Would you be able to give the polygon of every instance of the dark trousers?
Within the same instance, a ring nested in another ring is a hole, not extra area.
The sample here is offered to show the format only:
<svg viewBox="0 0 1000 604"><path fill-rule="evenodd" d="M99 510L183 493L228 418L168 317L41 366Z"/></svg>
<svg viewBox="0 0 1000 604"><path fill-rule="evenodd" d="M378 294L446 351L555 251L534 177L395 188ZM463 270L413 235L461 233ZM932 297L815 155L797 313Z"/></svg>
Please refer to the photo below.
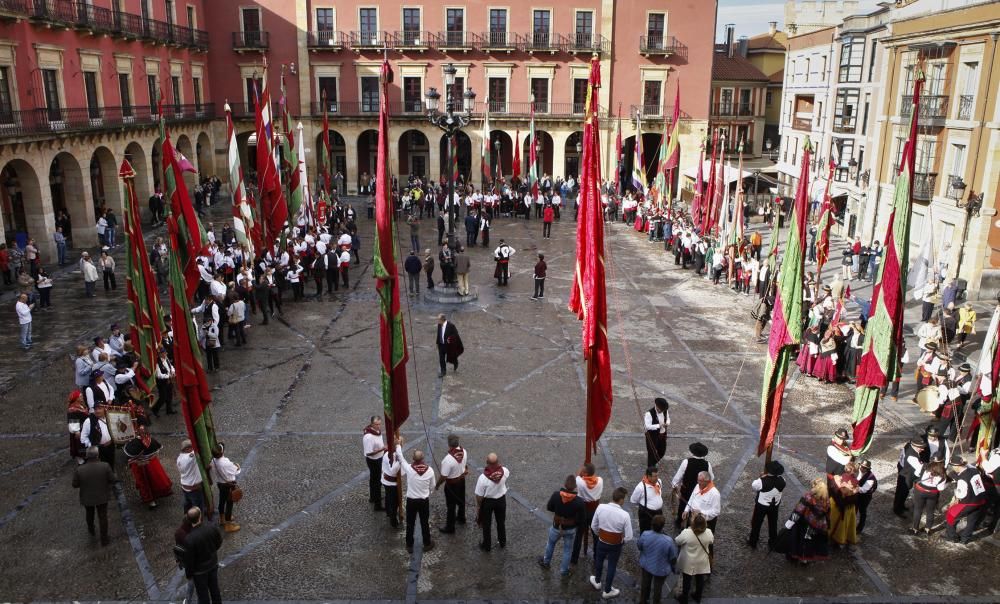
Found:
<svg viewBox="0 0 1000 604"><path fill-rule="evenodd" d="M206 573L194 575L193 579L196 592L197 592L199 604L221 604L222 601L218 583L218 569L215 568Z"/></svg>
<svg viewBox="0 0 1000 604"><path fill-rule="evenodd" d="M210 518L211 516L211 510L207 509L202 486L200 482L194 490L188 490L182 489L183 499L183 509L185 513L192 507L197 507Z"/></svg>
<svg viewBox="0 0 1000 604"><path fill-rule="evenodd" d="M922 301L922 316L921 321L926 323L930 319L934 312L935 304L931 302Z"/></svg>
<svg viewBox="0 0 1000 604"><path fill-rule="evenodd" d="M509 278L509 262L501 262L499 265L498 285L507 285Z"/></svg>
<svg viewBox="0 0 1000 604"><path fill-rule="evenodd" d="M342 284L346 291L349 287L349 268L346 266L341 266L340 269L342 281Z"/></svg>
<svg viewBox="0 0 1000 604"><path fill-rule="evenodd" d="M427 282L427 288L429 289L434 289L433 272L431 271L425 271Z"/></svg>
<svg viewBox="0 0 1000 604"><path fill-rule="evenodd" d="M597 540L597 536L590 528L594 514L590 509L585 509L585 521L583 526L587 528L581 527L576 533L574 540L571 562L574 565L578 563L580 553L583 540L585 534L589 533L589 538L591 546L591 553L595 552Z"/></svg>
<svg viewBox="0 0 1000 604"><path fill-rule="evenodd" d="M934 521L934 516L939 500L939 492L931 493L926 493L918 489L914 489L913 509L912 528L915 530L920 528L921 515L926 517L925 527L928 531L933 527Z"/></svg>
<svg viewBox="0 0 1000 604"><path fill-rule="evenodd" d="M381 457L377 459L372 459L366 456L365 458L369 473L369 502L374 503L377 507L381 507L382 503L381 496L381 476L382 462Z"/></svg>
<svg viewBox="0 0 1000 604"><path fill-rule="evenodd" d="M115 466L116 449L114 444L110 444L106 445L98 446L99 459L109 464L113 470Z"/></svg>
<svg viewBox="0 0 1000 604"><path fill-rule="evenodd" d="M218 483L219 497L218 508L220 521L228 522L232 522L233 506L234 504L231 498L231 494L236 484Z"/></svg>
<svg viewBox="0 0 1000 604"><path fill-rule="evenodd" d="M912 487L907 478L900 474L898 474L893 506L893 512L898 515L903 515L905 512L905 502Z"/></svg>
<svg viewBox="0 0 1000 604"><path fill-rule="evenodd" d="M338 273L336 268L335 268L325 270L326 275L326 279L327 293L331 293L336 290L339 290Z"/></svg>
<svg viewBox="0 0 1000 604"><path fill-rule="evenodd" d="M454 531L456 520L464 524L466 522L465 507L465 478L463 477L452 483L445 483L444 490L447 510L445 531Z"/></svg>
<svg viewBox="0 0 1000 604"><path fill-rule="evenodd" d="M765 518L768 520L768 547L772 548L776 541L778 515L779 505L763 505L755 503L751 521L751 531L748 541L751 547L756 547L759 541L760 531Z"/></svg>
<svg viewBox="0 0 1000 604"><path fill-rule="evenodd" d="M954 524L948 523L946 526L946 531L948 538L953 539L959 537L962 543L968 543L971 539L973 534L986 512L987 505L982 505L977 507L970 507L963 510L956 519ZM959 534L957 528L959 522L962 518L966 518L966 524Z"/></svg>
<svg viewBox="0 0 1000 604"><path fill-rule="evenodd" d="M51 306L50 297L51 291L51 287L45 287L37 289L40 295L40 301L39 308L46 308Z"/></svg>
<svg viewBox="0 0 1000 604"><path fill-rule="evenodd" d="M652 603L660 603L662 599L662 591L663 585L667 577L665 576L657 576L650 573L643 568L641 572L640 597L640 603L645 604L650 603L650 596L652 591Z"/></svg>
<svg viewBox="0 0 1000 604"><path fill-rule="evenodd" d="M228 337L230 341L236 339L236 345L239 346L246 344L246 340L244 323L241 321L237 323L228 323Z"/></svg>
<svg viewBox="0 0 1000 604"><path fill-rule="evenodd" d="M105 291L116 290L116 278L113 271L104 270L103 273L103 282Z"/></svg>
<svg viewBox="0 0 1000 604"><path fill-rule="evenodd" d="M86 519L88 530L91 534L95 534L94 517L96 511L99 527L101 540L105 543L108 539L108 517L107 513L108 503L92 506L85 506L86 515Z"/></svg>
<svg viewBox="0 0 1000 604"><path fill-rule="evenodd" d="M466 247L473 247L476 243L476 237L477 231L467 231L467 240Z"/></svg>
<svg viewBox="0 0 1000 604"><path fill-rule="evenodd" d="M637 512L639 528L639 534L651 529L652 520L654 516L662 514L662 509L654 510L649 509L640 505L637 508Z"/></svg>
<svg viewBox="0 0 1000 604"><path fill-rule="evenodd" d="M873 497L873 493L862 493L858 495L857 508L859 517L857 525L857 533L862 534L867 518L867 511Z"/></svg>
<svg viewBox="0 0 1000 604"><path fill-rule="evenodd" d="M623 549L623 544L611 545L597 539L595 549L594 576L596 581L602 584L603 592L609 592L612 588L617 568L617 564ZM603 573L605 564L607 562L607 572ZM602 576L604 576L604 581L602 582Z"/></svg>
<svg viewBox="0 0 1000 604"><path fill-rule="evenodd" d="M216 370L220 367L219 358L219 348L213 347L206 347L205 351L206 355L207 370L210 371Z"/></svg>
<svg viewBox="0 0 1000 604"><path fill-rule="evenodd" d="M420 499L406 498L406 531L405 540L407 547L412 547L414 543L414 522L419 516L423 545L425 548L432 543L429 525L429 498L424 498Z"/></svg>
<svg viewBox="0 0 1000 604"><path fill-rule="evenodd" d="M681 526L683 512L686 506L686 502L689 501L695 487L688 488L682 484L680 495L682 499L678 506L678 509L675 522L677 526Z"/></svg>
<svg viewBox="0 0 1000 604"><path fill-rule="evenodd" d="M656 466L659 461L664 457L666 446L666 434L661 434L657 431L653 432L646 431L646 437L647 459L647 467L652 466Z"/></svg>
<svg viewBox="0 0 1000 604"><path fill-rule="evenodd" d="M534 278L534 293L533 297L537 298L544 297L544 292L545 278Z"/></svg>
<svg viewBox="0 0 1000 604"><path fill-rule="evenodd" d="M158 414L160 408L165 408L166 413L170 414L174 413L173 406L173 383L169 380L156 380L158 396L155 406L152 410L154 414Z"/></svg>
<svg viewBox="0 0 1000 604"><path fill-rule="evenodd" d="M437 347L439 360L440 372L442 375L446 373L446 363L447 349L446 345L438 343Z"/></svg>
<svg viewBox="0 0 1000 604"><path fill-rule="evenodd" d="M399 502L398 485L382 485L385 492L385 503L386 513L393 528L398 527L399 515Z"/></svg>
<svg viewBox="0 0 1000 604"><path fill-rule="evenodd" d="M679 598L681 602L686 602L691 589L692 578L694 579L695 589L692 595L694 601L699 602L701 601L706 575L702 574L694 575L685 574L682 575L682 590L680 598Z"/></svg>
<svg viewBox="0 0 1000 604"><path fill-rule="evenodd" d="M551 236L551 231L552 223L550 222L544 222L543 225L543 238L550 238Z"/></svg>
<svg viewBox="0 0 1000 604"><path fill-rule="evenodd" d="M498 542L501 548L506 546L506 528L505 524L506 516L506 495L493 499L487 498L483 499L480 512L480 520L482 528L482 544L487 551L492 547L492 537L491 533L492 525L492 518L495 518Z"/></svg>

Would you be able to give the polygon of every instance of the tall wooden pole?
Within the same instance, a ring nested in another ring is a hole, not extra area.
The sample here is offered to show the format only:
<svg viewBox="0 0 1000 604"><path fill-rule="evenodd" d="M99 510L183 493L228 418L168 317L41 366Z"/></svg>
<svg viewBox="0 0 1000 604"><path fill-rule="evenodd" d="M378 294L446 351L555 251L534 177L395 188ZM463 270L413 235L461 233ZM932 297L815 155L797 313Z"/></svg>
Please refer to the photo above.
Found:
<svg viewBox="0 0 1000 604"><path fill-rule="evenodd" d="M593 360L591 356L586 362L586 414L585 425L586 440L585 463L591 463L592 456L592 452L595 447L593 433L591 391L593 380Z"/></svg>

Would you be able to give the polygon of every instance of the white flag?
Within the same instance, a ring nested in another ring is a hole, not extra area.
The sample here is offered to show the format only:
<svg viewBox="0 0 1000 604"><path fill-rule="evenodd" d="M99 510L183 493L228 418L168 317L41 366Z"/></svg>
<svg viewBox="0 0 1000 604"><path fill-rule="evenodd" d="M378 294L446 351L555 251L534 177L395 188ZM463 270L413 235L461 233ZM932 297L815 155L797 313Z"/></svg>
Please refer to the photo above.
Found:
<svg viewBox="0 0 1000 604"><path fill-rule="evenodd" d="M922 297L924 288L933 275L933 236L929 234L924 239L920 252L914 259L910 269L908 281L912 284L914 291L913 295L916 300Z"/></svg>

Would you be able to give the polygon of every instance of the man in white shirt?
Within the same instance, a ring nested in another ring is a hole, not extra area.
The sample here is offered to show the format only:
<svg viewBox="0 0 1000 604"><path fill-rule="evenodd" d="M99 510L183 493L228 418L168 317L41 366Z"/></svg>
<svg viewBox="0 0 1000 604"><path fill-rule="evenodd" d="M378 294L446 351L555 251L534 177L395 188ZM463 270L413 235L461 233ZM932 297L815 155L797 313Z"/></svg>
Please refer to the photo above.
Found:
<svg viewBox="0 0 1000 604"><path fill-rule="evenodd" d="M180 483L183 494L183 506L185 513L192 507L199 507L206 515L211 511L206 509L202 481L202 477L195 454L192 443L188 438L181 442L181 451L176 460L176 464L180 477Z"/></svg>
<svg viewBox="0 0 1000 604"><path fill-rule="evenodd" d="M498 282L498 285L507 285L509 278L509 258L515 254L516 250L510 246L501 238L498 246L494 252L494 258L497 264L497 268L494 275Z"/></svg>
<svg viewBox="0 0 1000 604"><path fill-rule="evenodd" d="M684 513L686 519L689 524L695 514L700 514L705 517L709 527L714 533L717 519L721 511L721 494L715 486L710 475L706 470L698 474L698 484L691 495Z"/></svg>
<svg viewBox="0 0 1000 604"><path fill-rule="evenodd" d="M381 483L384 488L385 494L385 509L391 525L394 529L399 527L399 504L400 500L399 493L399 482L401 467L399 460L394 450L386 452L382 457L381 470Z"/></svg>
<svg viewBox="0 0 1000 604"><path fill-rule="evenodd" d="M603 479L597 475L593 463L585 463L576 479L578 497L585 503L585 526L589 527L600 501L603 491ZM592 533L582 527L577 531L574 541L571 564L577 565L582 544L585 555L587 550L586 543ZM596 535L594 539L596 549Z"/></svg>
<svg viewBox="0 0 1000 604"><path fill-rule="evenodd" d="M387 449L381 431L382 420L377 416L371 416L369 424L363 430L363 451L369 472L369 503L374 503L374 511L383 511L381 496L380 477L382 470L382 457Z"/></svg>
<svg viewBox="0 0 1000 604"><path fill-rule="evenodd" d="M455 523L466 524L465 505L465 478L468 473L467 463L468 459L468 452L459 446L459 437L451 433L448 437L449 452L441 462L440 475L436 481L435 491L444 483L447 512L445 527L439 528L441 533L450 534L455 533Z"/></svg>
<svg viewBox="0 0 1000 604"><path fill-rule="evenodd" d="M663 501L661 493L662 485L658 477L658 472L656 466L648 466L643 478L633 491L630 501L637 506L640 536L645 530L651 530L653 516L662 514Z"/></svg>
<svg viewBox="0 0 1000 604"><path fill-rule="evenodd" d="M602 598L607 599L616 597L621 592L613 586L618 561L622 551L624 542L631 541L633 537L630 514L621 508L629 492L623 487L617 487L613 493L611 503L598 505L591 523L591 530L598 535L595 549L594 574L589 577L590 583L595 589L603 591ZM603 572L605 562L607 562L607 573ZM602 574L605 578L602 584Z"/></svg>
<svg viewBox="0 0 1000 604"><path fill-rule="evenodd" d="M425 463L423 451L415 450L412 455L413 462L409 464L403 455L402 448L403 438L397 436L395 452L406 478L406 547L408 552L412 553L414 542L414 523L418 517L421 525L423 551L429 551L434 548L429 527L429 496L435 481L435 471Z"/></svg>
<svg viewBox="0 0 1000 604"><path fill-rule="evenodd" d="M105 416L105 410L103 406L99 406L94 410L94 416L88 418L82 423L80 436L81 444L85 449L97 446L100 460L108 463L114 470L115 452L115 447L111 437ZM92 417L96 417L100 434L100 438L98 442L94 442L91 438L91 423Z"/></svg>
<svg viewBox="0 0 1000 604"><path fill-rule="evenodd" d="M28 351L32 344L31 334L32 328L32 310L35 304L28 304L28 294L21 294L18 299L15 305L15 309L18 317L20 332L20 341L23 348Z"/></svg>
<svg viewBox="0 0 1000 604"><path fill-rule="evenodd" d="M492 546L491 533L491 516L496 518L497 535L499 547L504 548L506 544L506 532L505 527L507 480L510 473L508 469L499 464L497 453L490 453L486 460L487 464L477 482L475 489L478 510L477 517L482 529L483 538L479 546L482 551L490 551Z"/></svg>
<svg viewBox="0 0 1000 604"><path fill-rule="evenodd" d="M657 397L654 402L654 407L648 410L644 415L644 425L646 433L647 466L654 466L662 459L665 454L667 435L667 430L670 425L669 404L665 398Z"/></svg>

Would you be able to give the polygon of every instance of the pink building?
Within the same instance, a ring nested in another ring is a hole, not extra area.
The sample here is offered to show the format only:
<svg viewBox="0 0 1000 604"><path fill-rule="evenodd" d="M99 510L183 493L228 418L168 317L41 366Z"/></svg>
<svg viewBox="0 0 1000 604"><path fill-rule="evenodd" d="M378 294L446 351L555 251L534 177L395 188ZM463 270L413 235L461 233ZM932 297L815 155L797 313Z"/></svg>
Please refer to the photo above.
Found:
<svg viewBox="0 0 1000 604"><path fill-rule="evenodd" d="M396 73L390 92L393 164L398 173L438 177L447 159L447 140L425 119L424 92L433 87L445 96L443 68L450 63L458 70L453 96L459 99L469 87L476 95L473 121L458 140L460 170L478 184L483 114L490 109L490 147L504 174L511 174L514 139L522 145L521 161L528 162L528 115L534 98L541 171L555 176L576 174L589 59L595 54L601 59L606 174L614 170L613 139L619 111L622 117L626 170L631 171L631 149L640 116L647 166L652 166L680 81L682 168L695 164L709 118L716 2L577 0L573 4L547 7L515 2L500 6L477 1L442 6L410 2L348 3L329 0L193 0L176 7L174 0L94 0L93 7L68 0L0 0L0 149L2 224L8 239L22 232L49 246L55 214L63 207L70 212L76 242L94 243L94 207L121 207L115 167L128 151L140 174L139 196L144 201L155 185L151 161L156 151L155 108L150 107L150 88L163 89L175 144L203 173L225 176L223 102L228 100L238 120L239 142L244 152L252 130L252 81L262 75L266 58L272 99L276 101L283 66L289 104L307 139L309 169L315 170L323 111L328 111L335 161L349 192L356 191L359 178L374 167L379 65L387 55ZM210 35L197 28L210 23Z"/></svg>

